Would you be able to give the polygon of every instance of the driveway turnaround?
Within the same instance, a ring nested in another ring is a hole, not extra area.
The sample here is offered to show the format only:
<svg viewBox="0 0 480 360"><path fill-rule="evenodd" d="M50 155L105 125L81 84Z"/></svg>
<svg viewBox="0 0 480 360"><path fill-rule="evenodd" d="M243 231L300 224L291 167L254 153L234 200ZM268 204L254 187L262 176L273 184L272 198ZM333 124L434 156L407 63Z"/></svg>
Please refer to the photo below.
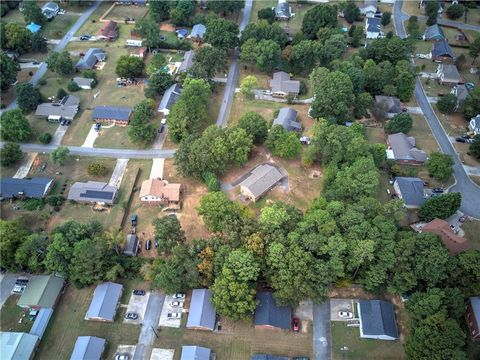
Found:
<svg viewBox="0 0 480 360"><path fill-rule="evenodd" d="M330 301L328 300L321 304L314 304L313 315L313 340L314 360L324 360L331 359L331 340L330 317Z"/></svg>
<svg viewBox="0 0 480 360"><path fill-rule="evenodd" d="M109 185L115 186L119 187L123 178L124 172L125 174L126 169L129 159L117 159L116 165L111 176L109 183Z"/></svg>
<svg viewBox="0 0 480 360"><path fill-rule="evenodd" d="M159 320L161 311L164 301L165 296L157 292L151 292L140 333L134 356L133 357L134 360L143 360L149 358L153 348L153 344L158 332L157 327Z"/></svg>

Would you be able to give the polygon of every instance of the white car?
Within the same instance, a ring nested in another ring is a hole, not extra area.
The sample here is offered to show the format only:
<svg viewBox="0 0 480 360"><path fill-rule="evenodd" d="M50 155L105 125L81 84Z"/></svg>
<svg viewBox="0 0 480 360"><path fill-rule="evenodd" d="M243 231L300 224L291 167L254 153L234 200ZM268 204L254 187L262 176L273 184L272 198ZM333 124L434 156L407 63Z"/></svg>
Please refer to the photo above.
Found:
<svg viewBox="0 0 480 360"><path fill-rule="evenodd" d="M177 301L172 301L170 304L170 306L175 307L183 306L183 302Z"/></svg>
<svg viewBox="0 0 480 360"><path fill-rule="evenodd" d="M177 293L172 296L172 298L177 300L178 299L183 299L185 298L185 294L183 293Z"/></svg>
<svg viewBox="0 0 480 360"><path fill-rule="evenodd" d="M181 313L168 313L167 315L167 319L180 319L181 317Z"/></svg>
<svg viewBox="0 0 480 360"><path fill-rule="evenodd" d="M342 318L348 319L353 318L353 316L352 312L346 311L339 311L338 314L339 317Z"/></svg>
<svg viewBox="0 0 480 360"><path fill-rule="evenodd" d="M168 119L164 118L161 120L161 124L166 124L167 120Z"/></svg>
<svg viewBox="0 0 480 360"><path fill-rule="evenodd" d="M24 291L26 287L27 286L21 285L15 285L12 291L12 293L18 294L22 294Z"/></svg>

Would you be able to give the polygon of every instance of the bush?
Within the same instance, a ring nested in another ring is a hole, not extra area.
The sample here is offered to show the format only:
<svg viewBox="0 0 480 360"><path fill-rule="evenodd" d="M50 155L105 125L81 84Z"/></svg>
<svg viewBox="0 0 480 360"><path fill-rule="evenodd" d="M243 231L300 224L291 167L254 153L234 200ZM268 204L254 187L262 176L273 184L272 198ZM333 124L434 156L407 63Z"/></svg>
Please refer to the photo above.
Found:
<svg viewBox="0 0 480 360"><path fill-rule="evenodd" d="M402 132L407 133L411 130L413 123L412 119L410 115L406 113L401 113L396 115L395 115L392 120L388 121L386 125L385 126L385 131L390 134Z"/></svg>
<svg viewBox="0 0 480 360"><path fill-rule="evenodd" d="M57 98L60 99L61 99L68 95L66 91L62 88L59 88L57 92Z"/></svg>
<svg viewBox="0 0 480 360"><path fill-rule="evenodd" d="M23 158L23 154L21 150L20 145L16 143L10 142L11 143L6 143L0 150L0 163L4 166L9 166L17 163Z"/></svg>
<svg viewBox="0 0 480 360"><path fill-rule="evenodd" d="M445 114L449 114L454 113L457 105L457 98L455 95L451 94L447 94L447 95L442 96L437 103L437 107L439 111Z"/></svg>
<svg viewBox="0 0 480 360"><path fill-rule="evenodd" d="M447 8L446 14L450 19L454 20L458 19L463 16L464 12L464 8L462 5L458 4L453 4Z"/></svg>
<svg viewBox="0 0 480 360"><path fill-rule="evenodd" d="M213 192L220 191L221 187L220 183L217 177L211 172L207 172L202 176L203 180L207 186L207 188L209 192Z"/></svg>
<svg viewBox="0 0 480 360"><path fill-rule="evenodd" d="M304 80L300 80L300 84L299 95L302 95L307 94L308 90L306 82Z"/></svg>
<svg viewBox="0 0 480 360"><path fill-rule="evenodd" d="M89 175L96 176L104 176L107 174L108 170L108 168L103 164L99 162L89 162L87 170Z"/></svg>
<svg viewBox="0 0 480 360"><path fill-rule="evenodd" d="M40 143L44 144L48 144L50 143L52 139L52 135L49 133L42 133L39 137L39 139Z"/></svg>
<svg viewBox="0 0 480 360"><path fill-rule="evenodd" d="M47 84L47 80L43 78L38 81L38 85L43 86ZM33 76L33 73L32 74Z"/></svg>
<svg viewBox="0 0 480 360"><path fill-rule="evenodd" d="M67 86L67 89L72 92L75 92L80 90L81 89L78 84L73 81L70 81Z"/></svg>
<svg viewBox="0 0 480 360"><path fill-rule="evenodd" d="M451 155L445 154L438 152L432 152L430 155L426 165L429 172L434 178L441 181L446 180L452 175L453 171L452 166L454 165L454 161Z"/></svg>
<svg viewBox="0 0 480 360"><path fill-rule="evenodd" d="M430 221L436 218L445 219L452 215L460 208L461 202L461 194L456 192L437 196L427 199L425 203L421 207L419 211L419 217L426 221Z"/></svg>
<svg viewBox="0 0 480 360"><path fill-rule="evenodd" d="M58 195L52 195L48 197L47 198L47 203L52 206L54 207L61 206L63 203L64 199L62 196Z"/></svg>
<svg viewBox="0 0 480 360"><path fill-rule="evenodd" d="M381 23L383 26L387 26L390 23L391 19L391 13L389 12L385 12L382 14Z"/></svg>
<svg viewBox="0 0 480 360"><path fill-rule="evenodd" d="M23 202L23 208L29 211L34 211L42 209L44 207L45 203L44 199L28 199Z"/></svg>

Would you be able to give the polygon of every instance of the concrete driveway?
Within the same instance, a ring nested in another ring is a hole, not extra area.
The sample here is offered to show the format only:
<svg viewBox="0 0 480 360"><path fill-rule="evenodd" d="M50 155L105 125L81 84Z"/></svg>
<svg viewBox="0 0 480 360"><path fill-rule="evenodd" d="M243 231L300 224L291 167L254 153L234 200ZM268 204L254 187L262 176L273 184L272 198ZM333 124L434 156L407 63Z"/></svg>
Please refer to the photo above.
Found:
<svg viewBox="0 0 480 360"><path fill-rule="evenodd" d="M161 311L164 302L165 296L157 292L151 292L145 313L144 318L134 356L133 357L134 360L143 360L149 358L153 348L153 344L158 335L157 325L159 321Z"/></svg>
<svg viewBox="0 0 480 360"><path fill-rule="evenodd" d="M111 176L109 183L109 185L115 186L119 187L123 178L124 172L125 174L126 169L129 159L117 159L116 165Z"/></svg>
<svg viewBox="0 0 480 360"><path fill-rule="evenodd" d="M2 274L0 276L0 309L10 295L15 285L15 283L16 279L21 275L19 274L12 273L6 272L8 273Z"/></svg>
<svg viewBox="0 0 480 360"><path fill-rule="evenodd" d="M134 358L134 354L136 350L136 346L134 345L119 345L117 348L115 355L127 355L129 360Z"/></svg>
<svg viewBox="0 0 480 360"><path fill-rule="evenodd" d="M330 301L328 300L321 304L314 304L313 320L313 340L314 360L324 360L331 359L331 342L330 313Z"/></svg>
<svg viewBox="0 0 480 360"><path fill-rule="evenodd" d="M91 127L89 132L82 146L83 147L93 148L94 144L95 141L99 134L99 132L95 130L95 125L94 123Z"/></svg>
<svg viewBox="0 0 480 360"><path fill-rule="evenodd" d="M163 179L164 161L166 160L163 158L155 158L157 159L153 159L151 171L149 178L150 179L154 179L158 178Z"/></svg>
<svg viewBox="0 0 480 360"><path fill-rule="evenodd" d="M60 145L63 138L68 129L68 126L63 125L59 125L52 138L52 140L50 144L55 145Z"/></svg>
<svg viewBox="0 0 480 360"><path fill-rule="evenodd" d="M169 305L173 300L174 302L173 295L166 295L158 325L158 326L167 327L179 328L181 323L181 318L177 319L168 319L167 316L168 313L172 313L174 312L178 313L182 313L183 309L183 305L184 303L182 302L181 306L177 307L173 307Z"/></svg>
<svg viewBox="0 0 480 360"><path fill-rule="evenodd" d="M138 319L134 320L123 318L123 322L127 324L141 324L143 321L147 306L150 296L150 292L146 292L146 294L142 296L132 294L128 303L126 313L134 313L138 314Z"/></svg>
<svg viewBox="0 0 480 360"><path fill-rule="evenodd" d="M175 351L174 349L166 349L154 348L151 353L150 360L173 360L174 355Z"/></svg>
<svg viewBox="0 0 480 360"><path fill-rule="evenodd" d="M330 299L330 315L331 321L344 321L351 320L353 317L350 319L343 318L339 316L339 312L342 311L347 311L352 313L353 316L354 312L354 307L357 300L347 299Z"/></svg>
<svg viewBox="0 0 480 360"><path fill-rule="evenodd" d="M22 179L26 177L27 176L34 161L38 153L26 153L24 157L20 166L17 171L13 177L14 178Z"/></svg>

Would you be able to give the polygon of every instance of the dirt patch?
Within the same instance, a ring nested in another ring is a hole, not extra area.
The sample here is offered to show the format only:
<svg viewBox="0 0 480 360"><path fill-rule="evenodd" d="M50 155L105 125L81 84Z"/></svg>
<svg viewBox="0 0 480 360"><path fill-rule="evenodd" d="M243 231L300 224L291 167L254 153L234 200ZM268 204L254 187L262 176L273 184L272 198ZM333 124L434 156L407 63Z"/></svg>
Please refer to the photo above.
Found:
<svg viewBox="0 0 480 360"><path fill-rule="evenodd" d="M173 24L169 23L163 23L160 25L160 29L161 31L174 32L175 30L175 26Z"/></svg>

